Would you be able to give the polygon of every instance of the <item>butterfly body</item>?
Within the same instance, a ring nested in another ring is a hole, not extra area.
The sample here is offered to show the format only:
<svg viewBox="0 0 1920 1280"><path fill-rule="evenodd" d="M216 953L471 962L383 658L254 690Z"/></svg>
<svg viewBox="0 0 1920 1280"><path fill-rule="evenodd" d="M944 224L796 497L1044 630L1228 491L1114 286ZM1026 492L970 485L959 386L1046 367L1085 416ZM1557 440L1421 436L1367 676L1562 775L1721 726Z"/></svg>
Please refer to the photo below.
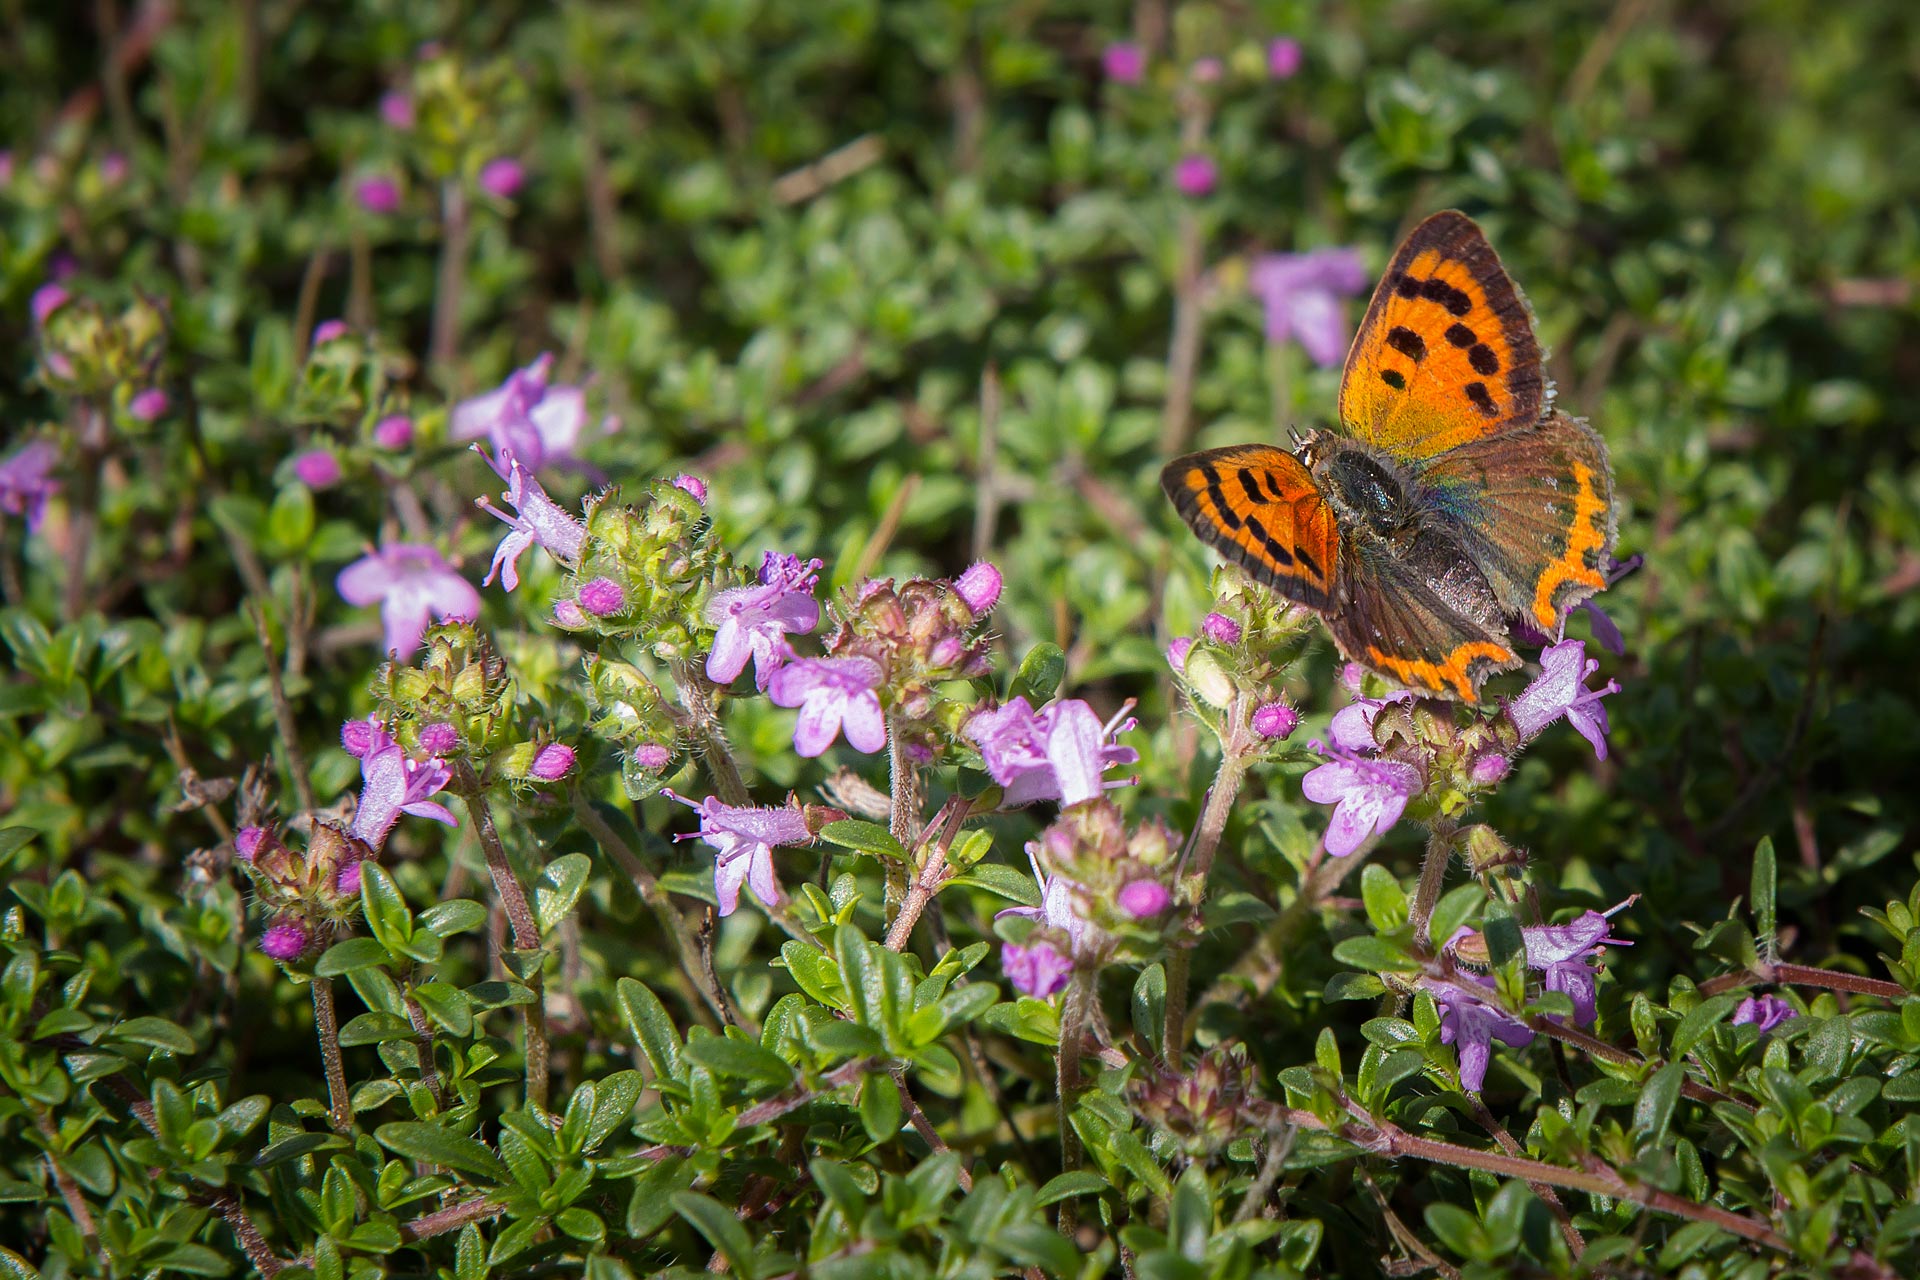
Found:
<svg viewBox="0 0 1920 1280"><path fill-rule="evenodd" d="M1347 361L1340 401L1341 432L1312 431L1293 452L1250 444L1189 455L1167 465L1161 483L1179 511L1202 539L1283 595L1320 612L1347 656L1422 692L1474 701L1486 677L1521 664L1507 636L1511 619L1553 632L1574 605L1602 587L1615 536L1611 473L1603 443L1587 426L1547 407L1548 390L1526 308L1477 225L1452 211L1429 218L1401 246L1376 292Z"/></svg>

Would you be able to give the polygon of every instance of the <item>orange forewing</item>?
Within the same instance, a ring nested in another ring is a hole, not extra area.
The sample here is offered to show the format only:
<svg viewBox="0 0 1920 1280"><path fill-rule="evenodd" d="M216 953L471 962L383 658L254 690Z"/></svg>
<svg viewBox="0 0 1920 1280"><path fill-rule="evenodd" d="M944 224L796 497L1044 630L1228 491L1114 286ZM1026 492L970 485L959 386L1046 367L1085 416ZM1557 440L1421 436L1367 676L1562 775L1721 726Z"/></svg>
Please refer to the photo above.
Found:
<svg viewBox="0 0 1920 1280"><path fill-rule="evenodd" d="M1432 215L1408 236L1380 281L1347 359L1339 401L1339 415L1348 434L1406 461L1424 459L1480 438L1533 425L1539 418L1547 398L1540 351L1525 304L1477 224L1456 211Z"/></svg>
<svg viewBox="0 0 1920 1280"><path fill-rule="evenodd" d="M1162 471L1162 486L1184 519L1204 541L1289 598L1321 611L1331 602L1342 546L1335 515L1320 493L1311 474L1297 457L1272 446L1248 445L1196 453L1175 460Z"/></svg>

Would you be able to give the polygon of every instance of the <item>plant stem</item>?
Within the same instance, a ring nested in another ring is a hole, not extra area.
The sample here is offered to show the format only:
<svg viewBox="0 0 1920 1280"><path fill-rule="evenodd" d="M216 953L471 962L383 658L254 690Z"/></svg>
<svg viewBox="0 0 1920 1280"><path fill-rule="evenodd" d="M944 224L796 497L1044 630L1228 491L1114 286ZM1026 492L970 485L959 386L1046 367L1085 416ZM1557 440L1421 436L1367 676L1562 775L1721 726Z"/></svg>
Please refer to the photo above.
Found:
<svg viewBox="0 0 1920 1280"><path fill-rule="evenodd" d="M1436 817L1429 828L1429 834L1421 876L1409 914L1416 945L1432 946L1429 930L1431 917L1439 899L1452 854L1456 824L1450 819Z"/></svg>
<svg viewBox="0 0 1920 1280"><path fill-rule="evenodd" d="M267 1242L233 1193L228 1192L220 1195L212 1201L213 1207L227 1222L249 1260L261 1274L269 1280L287 1265L273 1253Z"/></svg>
<svg viewBox="0 0 1920 1280"><path fill-rule="evenodd" d="M1067 987L1061 1010L1057 1063L1057 1117L1062 1156L1062 1172L1071 1172L1081 1167L1083 1154L1071 1118L1080 1084L1082 1044L1092 1004L1094 975L1090 970L1076 969ZM1074 1203L1071 1197L1060 1202L1058 1230L1071 1240L1075 1227Z"/></svg>
<svg viewBox="0 0 1920 1280"><path fill-rule="evenodd" d="M99 1248L98 1229L90 1209L77 1183L55 1153L63 1144L46 1108L37 1102L30 1104L37 1127L47 1143L45 1157L55 1183L69 1214L90 1250Z"/></svg>
<svg viewBox="0 0 1920 1280"><path fill-rule="evenodd" d="M634 851L598 813L583 795L576 794L574 808L579 821L637 887L642 897L673 942L681 971L714 1019L724 1023L730 1020L724 992L707 983L697 944L685 920L675 908L655 877Z"/></svg>
<svg viewBox="0 0 1920 1280"><path fill-rule="evenodd" d="M1754 985L1768 983L1806 986L1856 994L1870 995L1892 1000L1902 1000L1913 993L1896 983L1848 973L1795 964L1780 963L1768 964L1763 963L1748 971L1722 975L1701 983L1698 989L1702 995L1710 996Z"/></svg>
<svg viewBox="0 0 1920 1280"><path fill-rule="evenodd" d="M514 871L496 827L484 790L468 764L460 763L455 782L473 820L494 885L511 927L515 950L536 961L524 978L535 999L520 1006L523 1015L525 1047L525 1105L545 1110L548 1097L548 1045L546 1033L540 933L523 888Z"/></svg>
<svg viewBox="0 0 1920 1280"><path fill-rule="evenodd" d="M904 1111L911 1125L935 1154L944 1154L952 1150L939 1134L912 1095L906 1081L904 1067L894 1067L890 1073ZM973 1188L973 1177L963 1161L959 1168L959 1184L962 1192L970 1194Z"/></svg>
<svg viewBox="0 0 1920 1280"><path fill-rule="evenodd" d="M749 806L753 802L733 757L715 706L709 692L711 685L697 668L683 661L674 663L673 675L681 701L691 720L691 726L705 764L723 803L736 807Z"/></svg>
<svg viewBox="0 0 1920 1280"><path fill-rule="evenodd" d="M451 368L456 357L459 329L459 313L464 285L469 223L465 192L458 179L450 178L442 186L442 240L431 326L429 361L451 391Z"/></svg>
<svg viewBox="0 0 1920 1280"><path fill-rule="evenodd" d="M887 719L890 785L889 832L902 848L910 851L917 842L920 830L920 810L923 803L918 768L908 755L899 720L891 715ZM885 907L888 917L896 922L904 912L909 868L905 864L889 862L886 867Z"/></svg>
<svg viewBox="0 0 1920 1280"><path fill-rule="evenodd" d="M271 641L262 598L257 595L247 603L265 660L270 697L285 762L299 802L304 811L311 812L317 807L307 764L299 743L297 723L285 689L280 663Z"/></svg>
<svg viewBox="0 0 1920 1280"><path fill-rule="evenodd" d="M885 947L896 952L903 950L918 919L946 879L946 860L952 844L971 808L964 799L956 798L943 811L944 819L936 845L907 889L899 912L895 917L885 940Z"/></svg>
<svg viewBox="0 0 1920 1280"><path fill-rule="evenodd" d="M317 1035L322 1056L329 1094L331 1125L338 1134L351 1137L353 1129L353 1114L339 1044L339 1026L331 978L315 976L310 983Z"/></svg>
<svg viewBox="0 0 1920 1280"><path fill-rule="evenodd" d="M1249 746L1245 696L1237 692L1228 711L1226 734L1222 742L1222 757L1213 783L1209 788L1187 857L1189 870L1183 875L1180 891L1183 906L1196 917L1203 905L1211 866L1247 770ZM1167 991L1162 1036L1162 1054L1168 1063L1177 1063L1186 1043L1187 998L1190 979L1191 947L1181 946L1172 951L1167 964Z"/></svg>
<svg viewBox="0 0 1920 1280"><path fill-rule="evenodd" d="M432 1028L416 998L409 991L403 996L409 1019L415 1032L416 1050L420 1063L423 1084L427 1087L439 1112L446 1111L446 1102L434 1058L435 1044Z"/></svg>

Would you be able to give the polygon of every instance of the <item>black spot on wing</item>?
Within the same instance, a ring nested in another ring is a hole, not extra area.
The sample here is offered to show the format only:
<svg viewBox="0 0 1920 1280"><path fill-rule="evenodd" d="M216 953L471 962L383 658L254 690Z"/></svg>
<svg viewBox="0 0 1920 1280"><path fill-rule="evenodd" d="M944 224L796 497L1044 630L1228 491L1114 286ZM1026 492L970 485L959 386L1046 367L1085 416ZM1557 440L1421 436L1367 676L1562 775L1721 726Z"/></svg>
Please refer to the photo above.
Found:
<svg viewBox="0 0 1920 1280"><path fill-rule="evenodd" d="M1416 362L1423 360L1426 353L1426 347L1422 338L1412 330L1402 326L1396 326L1388 331L1385 341L1387 345Z"/></svg>
<svg viewBox="0 0 1920 1280"><path fill-rule="evenodd" d="M1213 504L1219 520L1230 529L1237 530L1242 527L1241 517L1228 505L1222 488L1219 473L1211 463L1203 463L1200 468L1202 474L1207 483L1207 494Z"/></svg>
<svg viewBox="0 0 1920 1280"><path fill-rule="evenodd" d="M1255 504L1265 504L1268 500L1257 485L1251 472L1248 468L1242 467L1237 470L1237 478L1249 501Z"/></svg>
<svg viewBox="0 0 1920 1280"><path fill-rule="evenodd" d="M1468 362L1476 372L1488 376L1496 374L1500 368L1500 363L1494 352L1487 345L1475 343L1468 352Z"/></svg>
<svg viewBox="0 0 1920 1280"><path fill-rule="evenodd" d="M1466 396L1482 414L1488 417L1497 416L1498 410L1487 388L1484 383L1476 381L1468 384L1463 389Z"/></svg>
<svg viewBox="0 0 1920 1280"><path fill-rule="evenodd" d="M1404 390L1406 386L1406 378L1396 370L1387 369L1380 372L1381 380L1396 391Z"/></svg>
<svg viewBox="0 0 1920 1280"><path fill-rule="evenodd" d="M1394 280L1394 289L1397 295L1406 299L1413 299L1421 296L1421 282L1416 280L1404 273L1398 273Z"/></svg>
<svg viewBox="0 0 1920 1280"><path fill-rule="evenodd" d="M1421 291L1424 297L1441 305L1451 314L1457 317L1465 317L1472 309L1471 299L1466 293L1437 278L1432 278L1422 282Z"/></svg>
<svg viewBox="0 0 1920 1280"><path fill-rule="evenodd" d="M1275 562L1283 566L1290 566L1294 564L1294 555L1267 531L1257 516L1249 515L1246 519L1246 526L1249 532L1265 549Z"/></svg>
<svg viewBox="0 0 1920 1280"><path fill-rule="evenodd" d="M1459 323L1455 323L1446 330L1444 335L1449 343L1457 348L1465 349L1474 346L1478 341L1477 335L1471 328Z"/></svg>

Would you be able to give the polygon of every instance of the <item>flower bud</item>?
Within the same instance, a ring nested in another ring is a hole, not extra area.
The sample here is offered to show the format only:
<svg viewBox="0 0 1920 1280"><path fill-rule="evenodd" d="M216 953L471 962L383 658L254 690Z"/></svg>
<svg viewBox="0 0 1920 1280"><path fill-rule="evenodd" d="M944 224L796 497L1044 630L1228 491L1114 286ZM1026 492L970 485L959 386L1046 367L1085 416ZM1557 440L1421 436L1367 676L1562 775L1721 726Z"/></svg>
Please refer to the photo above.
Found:
<svg viewBox="0 0 1920 1280"><path fill-rule="evenodd" d="M345 320L336 318L324 321L317 325L312 335L312 346L318 347L348 335L349 330Z"/></svg>
<svg viewBox="0 0 1920 1280"><path fill-rule="evenodd" d="M380 420L373 428L373 440L382 448L394 451L403 450L411 444L414 432L412 421L405 415L390 415Z"/></svg>
<svg viewBox="0 0 1920 1280"><path fill-rule="evenodd" d="M311 933L303 922L292 918L283 918L264 931L259 944L261 951L278 961L289 962L298 958L307 948L311 940Z"/></svg>
<svg viewBox="0 0 1920 1280"><path fill-rule="evenodd" d="M557 781L573 769L576 757L572 748L560 743L553 743L541 749L535 756L527 771L529 777L542 781Z"/></svg>
<svg viewBox="0 0 1920 1280"><path fill-rule="evenodd" d="M1201 700L1214 707L1223 709L1230 705L1234 694L1233 680L1217 656L1205 648L1187 655L1184 673L1190 687Z"/></svg>
<svg viewBox="0 0 1920 1280"><path fill-rule="evenodd" d="M363 210L376 214L391 214L400 208L402 196L398 183L389 176L374 176L360 180L354 187L355 199Z"/></svg>
<svg viewBox="0 0 1920 1280"><path fill-rule="evenodd" d="M1251 723L1256 734L1270 740L1286 739L1298 726L1299 716L1296 710L1282 701L1276 700L1266 703L1254 711Z"/></svg>
<svg viewBox="0 0 1920 1280"><path fill-rule="evenodd" d="M1209 612L1202 621L1201 632L1210 640L1221 645L1230 647L1238 644L1242 636L1242 628L1236 620L1218 612Z"/></svg>
<svg viewBox="0 0 1920 1280"><path fill-rule="evenodd" d="M583 629L590 625L587 615L575 601L569 598L563 598L553 601L553 622L564 629L574 630Z"/></svg>
<svg viewBox="0 0 1920 1280"><path fill-rule="evenodd" d="M671 753L667 747L654 743L644 743L634 748L633 755L634 762L644 769L655 771L664 770L671 762Z"/></svg>
<svg viewBox="0 0 1920 1280"><path fill-rule="evenodd" d="M346 896L358 896L361 888L361 869L363 864L362 860L355 860L340 867L336 877L336 888L339 894Z"/></svg>
<svg viewBox="0 0 1920 1280"><path fill-rule="evenodd" d="M1134 880L1122 887L1117 896L1117 902L1121 910L1136 920L1143 920L1160 914L1165 911L1171 900L1171 894L1165 886L1156 880Z"/></svg>
<svg viewBox="0 0 1920 1280"><path fill-rule="evenodd" d="M378 728L377 722L370 720L350 720L343 724L341 730L341 745L351 755L357 758L364 757L374 741Z"/></svg>
<svg viewBox="0 0 1920 1280"><path fill-rule="evenodd" d="M1483 786L1495 784L1505 777L1509 770L1511 763L1507 756L1498 751L1490 750L1475 756L1468 766L1468 777L1474 784Z"/></svg>
<svg viewBox="0 0 1920 1280"><path fill-rule="evenodd" d="M519 160L508 157L501 157L487 162L481 170L478 179L481 189L489 194L502 199L511 199L520 191L525 181L525 169Z"/></svg>
<svg viewBox="0 0 1920 1280"><path fill-rule="evenodd" d="M247 863L254 862L262 845L269 837L268 830L258 826L247 826L240 829L234 839L235 855Z"/></svg>
<svg viewBox="0 0 1920 1280"><path fill-rule="evenodd" d="M434 756L442 756L453 750L458 743L458 733L452 724L445 722L436 722L419 729L417 740L420 750Z"/></svg>
<svg viewBox="0 0 1920 1280"><path fill-rule="evenodd" d="M607 577L597 577L581 586L577 594L578 605L586 612L596 617L604 617L619 613L626 607L627 598L625 589L618 583Z"/></svg>
<svg viewBox="0 0 1920 1280"><path fill-rule="evenodd" d="M1177 674L1184 674L1187 661L1193 642L1191 637L1182 636L1174 639L1168 647L1166 654L1171 669Z"/></svg>
<svg viewBox="0 0 1920 1280"><path fill-rule="evenodd" d="M305 451L295 457L292 466L295 476L310 489L324 489L338 482L342 474L340 463L332 453L323 449Z"/></svg>
<svg viewBox="0 0 1920 1280"><path fill-rule="evenodd" d="M170 405L170 399L165 391L156 387L150 387L135 394L131 399L128 406L128 414L138 422L152 422L166 413Z"/></svg>
<svg viewBox="0 0 1920 1280"><path fill-rule="evenodd" d="M955 580L955 590L976 616L983 616L995 608L1003 588L1003 578L996 566L987 561L980 561L971 566Z"/></svg>
<svg viewBox="0 0 1920 1280"><path fill-rule="evenodd" d="M688 473L680 473L673 478L672 485L693 497L695 501L704 507L707 501L708 493L707 483L699 477Z"/></svg>
<svg viewBox="0 0 1920 1280"><path fill-rule="evenodd" d="M30 300L30 310L36 325L44 325L51 314L72 299L71 294L65 287L56 283L48 283L38 288L33 294Z"/></svg>

